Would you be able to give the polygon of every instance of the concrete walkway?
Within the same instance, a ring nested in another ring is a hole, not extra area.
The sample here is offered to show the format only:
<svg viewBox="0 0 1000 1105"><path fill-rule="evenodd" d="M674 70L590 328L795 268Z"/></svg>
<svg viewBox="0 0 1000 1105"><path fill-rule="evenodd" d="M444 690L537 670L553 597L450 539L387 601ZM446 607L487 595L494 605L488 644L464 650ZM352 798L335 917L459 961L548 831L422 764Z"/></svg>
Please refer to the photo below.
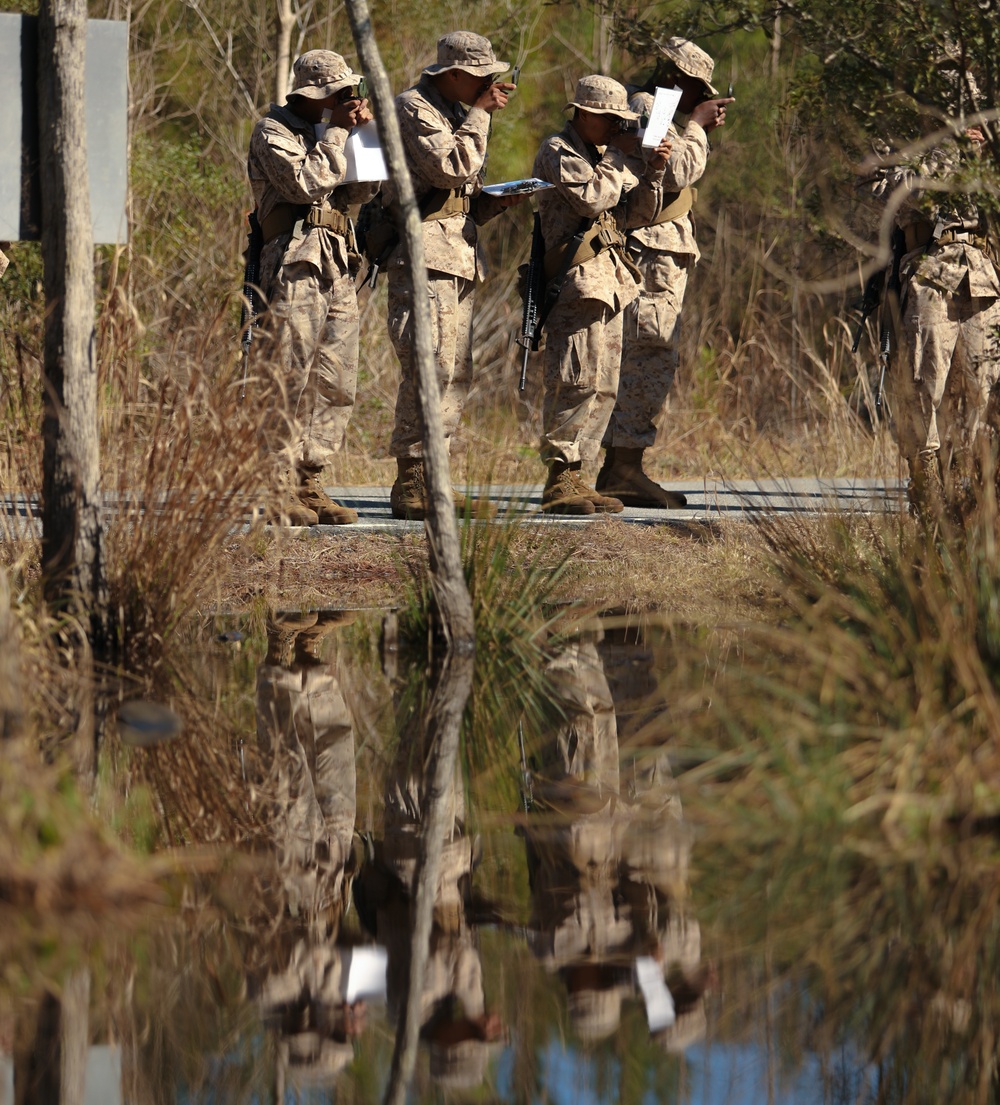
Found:
<svg viewBox="0 0 1000 1105"><path fill-rule="evenodd" d="M544 514L540 511L542 485L481 486L471 489L478 495L496 503L500 520L509 514L519 515L545 526L583 526L599 524L608 517L631 524L688 526L716 522L724 519L751 522L777 514L815 514L842 511L866 513L894 512L905 506L905 487L893 481L853 478L825 479L804 478L755 481L731 481L707 478L700 481L675 481L663 484L670 489L683 491L689 501L686 509L664 510L629 508L619 515L597 515L577 518ZM357 524L347 527L314 526L307 531L315 533L402 532L423 530L423 522L393 520L389 506L389 486L327 487L328 493L338 502L356 509L360 516ZM7 496L0 506L0 538L40 532L37 501L21 496ZM104 508L110 518L117 506L117 495L106 494Z"/></svg>
<svg viewBox="0 0 1000 1105"><path fill-rule="evenodd" d="M541 513L542 485L478 486L471 489L478 497L487 497L497 505L500 520L510 513L547 526L586 526L600 523L608 517L631 524L688 526L727 519L750 522L776 514L814 514L841 511L868 513L895 512L905 505L905 487L895 482L873 479L826 479L800 478L775 481L728 481L713 479L665 482L664 486L684 493L689 503L685 509L676 510L626 508L621 514L574 517ZM389 504L389 486L330 487L326 490L336 501L359 511L359 522L349 527L311 527L315 532L393 532L422 531L423 523L392 519Z"/></svg>

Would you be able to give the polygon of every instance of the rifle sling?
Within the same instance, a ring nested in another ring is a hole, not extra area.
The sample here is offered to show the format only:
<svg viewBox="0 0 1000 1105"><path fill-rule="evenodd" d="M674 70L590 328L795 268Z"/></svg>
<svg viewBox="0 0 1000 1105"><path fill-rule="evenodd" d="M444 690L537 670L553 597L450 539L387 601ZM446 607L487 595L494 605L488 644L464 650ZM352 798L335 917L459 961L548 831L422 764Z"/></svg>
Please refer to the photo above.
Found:
<svg viewBox="0 0 1000 1105"><path fill-rule="evenodd" d="M544 267L546 279L550 284L558 273L560 286L570 268L591 260L608 248L617 248L620 256L624 255L625 237L618 228L610 211L604 211L595 219L586 218L573 237L560 243L545 252Z"/></svg>

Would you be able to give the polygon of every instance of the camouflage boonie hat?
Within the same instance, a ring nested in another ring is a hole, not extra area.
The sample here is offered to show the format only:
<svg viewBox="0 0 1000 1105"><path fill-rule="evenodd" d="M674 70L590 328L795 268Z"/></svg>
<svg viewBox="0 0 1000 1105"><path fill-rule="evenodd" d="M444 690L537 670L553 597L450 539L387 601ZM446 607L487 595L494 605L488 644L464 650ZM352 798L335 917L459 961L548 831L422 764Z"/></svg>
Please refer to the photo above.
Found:
<svg viewBox="0 0 1000 1105"><path fill-rule="evenodd" d="M711 83L715 63L708 53L683 37L675 36L656 44L659 51L664 57L673 62L682 73L700 80L704 83L711 95L718 96L718 91Z"/></svg>
<svg viewBox="0 0 1000 1105"><path fill-rule="evenodd" d="M487 76L501 73L510 68L509 62L497 61L491 42L486 37L467 31L456 31L442 36L437 42L437 62L423 69L424 74L431 76L455 69L459 69L474 75Z"/></svg>
<svg viewBox="0 0 1000 1105"><path fill-rule="evenodd" d="M287 97L298 96L309 99L322 100L345 88L358 84L362 78L360 74L353 73L343 57L335 52L317 49L309 51L296 58L293 67L293 85Z"/></svg>
<svg viewBox="0 0 1000 1105"><path fill-rule="evenodd" d="M588 989L568 992L567 997L567 1009L571 1025L579 1038L586 1042L595 1042L605 1039L619 1029L621 1020L622 998L621 990L617 987L610 989Z"/></svg>
<svg viewBox="0 0 1000 1105"><path fill-rule="evenodd" d="M454 1090L466 1090L478 1086L484 1081L492 1047L487 1042L477 1039L471 1039L448 1045L435 1042L430 1043L430 1076L439 1088Z"/></svg>
<svg viewBox="0 0 1000 1105"><path fill-rule="evenodd" d="M582 77L577 83L574 99L567 104L564 109L577 108L598 114L611 114L627 119L634 120L639 118L639 114L630 110L628 104L628 94L626 88L617 81L609 77L598 75Z"/></svg>

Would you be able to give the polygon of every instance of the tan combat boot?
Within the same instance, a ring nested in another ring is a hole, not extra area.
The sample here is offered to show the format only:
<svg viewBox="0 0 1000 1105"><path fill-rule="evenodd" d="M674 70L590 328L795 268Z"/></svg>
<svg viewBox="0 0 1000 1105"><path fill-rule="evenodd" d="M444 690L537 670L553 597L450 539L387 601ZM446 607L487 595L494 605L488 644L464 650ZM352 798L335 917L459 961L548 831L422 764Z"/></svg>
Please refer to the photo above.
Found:
<svg viewBox="0 0 1000 1105"><path fill-rule="evenodd" d="M394 518L423 521L428 510L428 497L422 458L399 458L397 462L398 474L390 493L390 506ZM456 513L461 517L466 515L475 519L485 519L495 517L497 508L489 500L474 498L453 490L452 494Z"/></svg>
<svg viewBox="0 0 1000 1105"><path fill-rule="evenodd" d="M623 509L623 504L620 499L604 494L600 491L590 487L582 474L582 462L578 461L569 466L576 483L582 494L586 496L594 505L596 513L620 513Z"/></svg>
<svg viewBox="0 0 1000 1105"><path fill-rule="evenodd" d="M643 449L610 448L606 450L605 460L596 480L596 489L613 495L625 505L630 507L676 509L686 506L686 497L681 493L665 489L648 477L642 470Z"/></svg>
<svg viewBox="0 0 1000 1105"><path fill-rule="evenodd" d="M297 635L294 654L297 662L304 665L319 665L325 662L322 653L322 642L334 629L354 623L356 612L341 610L321 610L315 614L316 621L313 625L303 629Z"/></svg>
<svg viewBox="0 0 1000 1105"><path fill-rule="evenodd" d="M588 489L576 472L565 462L554 460L549 462L547 479L542 493L542 511L558 514L580 516L593 515L596 511L596 506L587 493Z"/></svg>
<svg viewBox="0 0 1000 1105"><path fill-rule="evenodd" d="M299 527L316 525L319 519L316 512L301 502L297 492L297 487L293 485L291 473L285 472L280 477L265 507L265 520L268 525Z"/></svg>
<svg viewBox="0 0 1000 1105"><path fill-rule="evenodd" d="M290 667L294 660L298 636L302 631L310 629L316 624L318 616L316 612L300 614L293 612L275 612L267 621L267 652L263 663L274 666Z"/></svg>
<svg viewBox="0 0 1000 1105"><path fill-rule="evenodd" d="M302 505L317 514L319 524L328 525L343 525L356 523L358 519L358 513L351 508L342 506L331 499L324 489L320 478L322 467L300 466L298 470L298 489L297 496Z"/></svg>
<svg viewBox="0 0 1000 1105"><path fill-rule="evenodd" d="M422 458L397 458L397 476L390 492L390 505L392 516L397 519L422 520L426 517L427 501Z"/></svg>
<svg viewBox="0 0 1000 1105"><path fill-rule="evenodd" d="M924 526L933 526L941 520L946 504L945 490L942 478L938 454L937 450L921 450L909 464L911 476L907 486L907 491L911 513L915 515Z"/></svg>

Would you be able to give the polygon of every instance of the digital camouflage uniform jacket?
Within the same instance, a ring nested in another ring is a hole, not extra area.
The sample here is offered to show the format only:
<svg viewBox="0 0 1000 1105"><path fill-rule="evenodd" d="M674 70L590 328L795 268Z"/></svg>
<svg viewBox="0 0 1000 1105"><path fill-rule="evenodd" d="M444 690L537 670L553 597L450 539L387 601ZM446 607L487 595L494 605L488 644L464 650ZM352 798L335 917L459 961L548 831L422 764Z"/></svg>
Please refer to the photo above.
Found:
<svg viewBox="0 0 1000 1105"><path fill-rule="evenodd" d="M470 210L468 215L458 214L424 223L424 251L428 269L471 280L477 276L477 227L501 212L502 206L496 198L481 194L490 124L490 113L478 108L466 109L463 105L446 101L440 94L429 76L424 75L416 85L397 96L396 105L404 148L418 204L434 189L458 190L469 199ZM395 200L395 191L390 181L384 188L384 206L391 207ZM389 264L397 268L406 262L398 249Z"/></svg>
<svg viewBox="0 0 1000 1105"><path fill-rule="evenodd" d="M339 127L328 127L321 139L317 140L314 125L298 116L291 108L272 104L268 112L256 125L251 137L248 159L248 173L259 220L263 223L279 204L320 205L346 214L350 206L366 202L378 191L378 184L371 182L345 183L347 164L344 148L349 132ZM350 262L348 251L354 245L344 237L324 228L301 228L287 232L266 243L261 258L262 287L267 294L280 265L301 262L308 262L329 280L349 272Z"/></svg>
<svg viewBox="0 0 1000 1105"><path fill-rule="evenodd" d="M707 134L699 124L676 114L667 132L672 145L672 151L663 176L663 196L660 209L672 202L673 194L696 183L705 173L710 150ZM693 255L695 262L700 258L692 214L688 212L678 218L655 225L643 226L630 231L629 238L648 248L672 253ZM641 115L651 113L654 97L646 91L637 91L629 100L630 109ZM628 165L634 173L640 172L644 163L642 158L628 158Z"/></svg>
<svg viewBox="0 0 1000 1105"><path fill-rule="evenodd" d="M890 203L901 188L906 192L893 220L906 236L907 252L901 264L901 274L905 280L915 277L945 293L991 298L1000 297L1000 277L997 266L990 258L985 239L985 218L972 197L954 188L965 167L963 154L956 142L948 142L931 149L919 157L881 168L876 172L872 187L875 196ZM880 146L878 153L889 154L888 147ZM995 227L992 250L996 250Z"/></svg>
<svg viewBox="0 0 1000 1105"><path fill-rule="evenodd" d="M551 249L573 237L583 218L595 218L606 211L612 211L619 230L649 224L659 209L662 193L662 171L644 165L641 176L637 176L626 166L624 153L616 147L608 145L603 151L586 143L568 122L562 131L545 139L540 148L533 167L533 175L556 186L538 192L538 207L546 249ZM561 300L591 298L602 302L615 311L621 310L638 295L639 287L632 270L625 264L616 249L604 249L592 259L571 267L564 281Z"/></svg>

